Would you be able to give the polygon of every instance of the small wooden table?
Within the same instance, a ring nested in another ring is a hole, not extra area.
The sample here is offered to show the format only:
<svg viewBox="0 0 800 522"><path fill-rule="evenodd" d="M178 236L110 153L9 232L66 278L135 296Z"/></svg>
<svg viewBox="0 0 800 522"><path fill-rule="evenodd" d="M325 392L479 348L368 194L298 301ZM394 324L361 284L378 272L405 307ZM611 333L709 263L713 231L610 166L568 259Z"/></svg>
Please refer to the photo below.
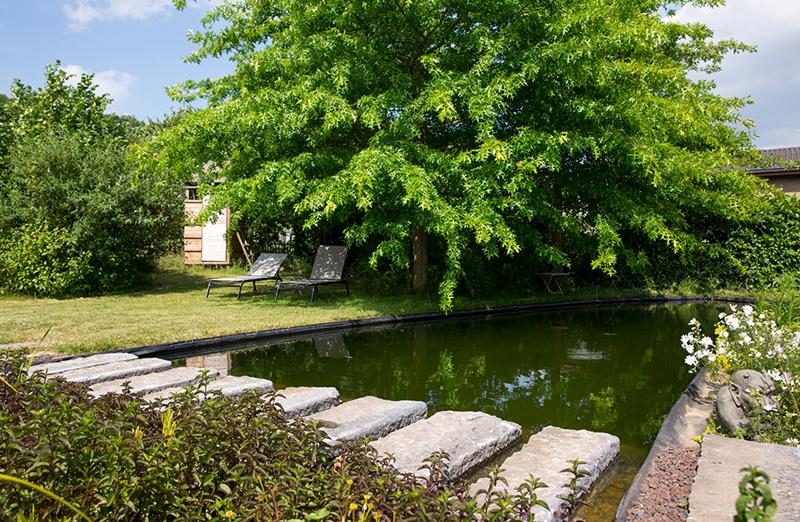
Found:
<svg viewBox="0 0 800 522"><path fill-rule="evenodd" d="M547 290L551 294L563 294L564 292L560 283L573 273L570 272L545 272L535 274L540 276Z"/></svg>

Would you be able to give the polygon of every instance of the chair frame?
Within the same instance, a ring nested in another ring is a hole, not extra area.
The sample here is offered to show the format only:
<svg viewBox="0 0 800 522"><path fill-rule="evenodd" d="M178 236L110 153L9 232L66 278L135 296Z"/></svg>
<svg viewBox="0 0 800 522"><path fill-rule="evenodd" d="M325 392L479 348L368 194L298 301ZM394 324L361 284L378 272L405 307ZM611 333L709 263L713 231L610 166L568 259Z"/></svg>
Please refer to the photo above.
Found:
<svg viewBox="0 0 800 522"><path fill-rule="evenodd" d="M314 302L319 286L338 285L344 285L346 291L346 295L350 297L349 283L343 276L345 258L346 260L347 251L346 247L339 247L344 249L344 258L342 262L341 270L339 278L335 279L303 279L282 281L276 282L275 301L279 298L281 291L286 287L291 287L294 292L302 294L305 288L311 288L311 302ZM315 258L315 265L323 247L327 247L332 245L320 245ZM314 270L312 268L312 275Z"/></svg>
<svg viewBox="0 0 800 522"><path fill-rule="evenodd" d="M281 264L286 260L286 254L272 254L283 256L276 272L275 275L269 276L248 275L237 277L209 279L205 298L208 298L212 287L216 286L223 287L238 287L237 294L237 299L239 299L244 285L248 283L252 283L254 293L257 293L256 281L263 281L274 280L277 282L283 281L280 275Z"/></svg>

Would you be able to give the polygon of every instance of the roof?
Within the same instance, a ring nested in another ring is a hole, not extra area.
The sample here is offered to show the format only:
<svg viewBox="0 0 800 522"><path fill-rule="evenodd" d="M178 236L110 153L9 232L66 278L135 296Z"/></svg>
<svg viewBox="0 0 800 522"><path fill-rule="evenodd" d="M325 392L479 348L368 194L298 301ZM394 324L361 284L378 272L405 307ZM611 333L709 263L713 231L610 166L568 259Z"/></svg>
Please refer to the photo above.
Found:
<svg viewBox="0 0 800 522"><path fill-rule="evenodd" d="M758 175L773 175L800 174L800 146L789 147L758 149L768 161L761 166L749 169L749 172ZM772 158L773 162L769 161Z"/></svg>

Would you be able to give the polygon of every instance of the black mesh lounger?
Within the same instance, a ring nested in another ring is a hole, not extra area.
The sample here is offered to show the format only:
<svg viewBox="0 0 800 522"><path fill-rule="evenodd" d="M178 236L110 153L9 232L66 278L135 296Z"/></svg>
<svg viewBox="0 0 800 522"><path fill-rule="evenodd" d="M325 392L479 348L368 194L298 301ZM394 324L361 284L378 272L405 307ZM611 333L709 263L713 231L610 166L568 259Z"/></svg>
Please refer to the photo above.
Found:
<svg viewBox="0 0 800 522"><path fill-rule="evenodd" d="M262 253L252 265L247 275L210 279L208 281L206 296L208 298L212 286L238 286L237 299L240 298L242 287L247 283L252 283L254 293L256 290L256 281L273 280L280 281L279 271L287 255L282 253Z"/></svg>
<svg viewBox="0 0 800 522"><path fill-rule="evenodd" d="M347 251L347 246L338 246L322 245L318 248L310 278L304 279L281 281L276 284L275 300L277 300L284 287L290 287L299 292L306 288L311 288L311 301L314 301L318 286L339 284L344 286L349 297L349 284L342 278Z"/></svg>

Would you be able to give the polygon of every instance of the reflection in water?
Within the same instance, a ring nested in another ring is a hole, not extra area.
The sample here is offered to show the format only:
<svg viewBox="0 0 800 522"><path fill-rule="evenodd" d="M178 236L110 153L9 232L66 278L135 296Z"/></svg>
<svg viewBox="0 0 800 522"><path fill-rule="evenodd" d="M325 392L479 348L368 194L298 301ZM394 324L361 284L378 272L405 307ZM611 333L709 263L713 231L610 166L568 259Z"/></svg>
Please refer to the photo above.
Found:
<svg viewBox="0 0 800 522"><path fill-rule="evenodd" d="M334 334L332 335L326 335L318 337L313 340L316 350L320 358L331 358L348 359L351 357L347 350L343 334Z"/></svg>
<svg viewBox="0 0 800 522"><path fill-rule="evenodd" d="M459 320L342 335L321 336L313 340L263 346L229 354L190 359L192 364L215 367L235 375L248 375L270 379L279 388L290 386L332 386L338 388L344 401L369 394L388 399L413 399L427 402L430 413L445 409L482 411L521 424L527 435L547 425L609 432L620 437L623 446L615 483L622 492L640 465L666 413L692 377L685 369L679 341L691 317L713 322L719 305L659 305L542 312L524 315ZM619 498L608 501L611 508Z"/></svg>
<svg viewBox="0 0 800 522"><path fill-rule="evenodd" d="M199 356L186 358L185 362L187 367L206 368L215 369L219 371L220 376L224 376L228 375L231 367L231 353L223 353L217 354Z"/></svg>
<svg viewBox="0 0 800 522"><path fill-rule="evenodd" d="M692 376L684 369L679 340L690 318L711 319L717 310L716 305L665 305L646 307L584 309L454 321L333 336L255 348L231 354L231 374L268 378L278 386L336 386L345 400L369 394L389 399L426 400L432 413L443 409L480 410L518 423L528 430L551 424L567 428L604 429L620 437L623 443L644 448L648 447L662 419Z"/></svg>

